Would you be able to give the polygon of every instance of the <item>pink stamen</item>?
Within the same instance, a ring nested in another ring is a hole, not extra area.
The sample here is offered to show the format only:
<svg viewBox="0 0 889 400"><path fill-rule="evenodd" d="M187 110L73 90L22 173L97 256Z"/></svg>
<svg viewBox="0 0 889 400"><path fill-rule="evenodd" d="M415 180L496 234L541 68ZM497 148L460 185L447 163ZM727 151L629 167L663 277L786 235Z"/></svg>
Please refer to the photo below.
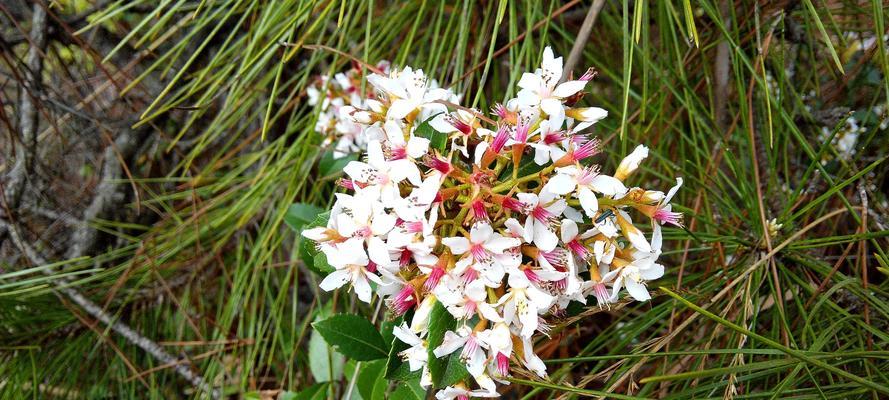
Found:
<svg viewBox="0 0 889 400"><path fill-rule="evenodd" d="M473 201L471 206L472 208L473 216L476 221L488 221L489 217L484 203L481 199L477 199Z"/></svg>
<svg viewBox="0 0 889 400"><path fill-rule="evenodd" d="M370 227L369 226L365 226L355 231L355 236L364 237L366 238L372 236L372 231Z"/></svg>
<svg viewBox="0 0 889 400"><path fill-rule="evenodd" d="M349 190L355 190L355 184L353 180L349 179L339 179L337 182L338 185Z"/></svg>
<svg viewBox="0 0 889 400"><path fill-rule="evenodd" d="M526 277L530 282L534 283L538 283L540 282L540 278L533 269L529 268L528 268L523 271Z"/></svg>
<svg viewBox="0 0 889 400"><path fill-rule="evenodd" d="M496 154L500 154L506 142L509 137L509 130L506 125L502 125L498 130L494 139L491 145L491 150Z"/></svg>
<svg viewBox="0 0 889 400"><path fill-rule="evenodd" d="M587 69L587 71L577 80L585 81L589 81L593 79L596 75L597 73L592 67Z"/></svg>
<svg viewBox="0 0 889 400"><path fill-rule="evenodd" d="M526 143L530 127L531 126L524 121L519 121L516 127L515 140L520 143Z"/></svg>
<svg viewBox="0 0 889 400"><path fill-rule="evenodd" d="M561 142L566 139L562 131L551 131L546 133L543 140L546 145L550 145Z"/></svg>
<svg viewBox="0 0 889 400"><path fill-rule="evenodd" d="M499 117L499 118L504 119L508 117L509 113L505 106L504 106L500 103L496 103L492 108L492 112Z"/></svg>
<svg viewBox="0 0 889 400"><path fill-rule="evenodd" d="M578 257L586 261L592 255L588 248L581 243L576 239L574 239L567 243L567 247Z"/></svg>
<svg viewBox="0 0 889 400"><path fill-rule="evenodd" d="M399 260L399 264L400 268L403 268L409 265L411 260L412 254L412 253L409 249L405 248L401 252Z"/></svg>
<svg viewBox="0 0 889 400"><path fill-rule="evenodd" d="M390 149L390 161L398 160L407 158L407 151L405 147L396 147L398 148L394 148Z"/></svg>
<svg viewBox="0 0 889 400"><path fill-rule="evenodd" d="M461 358L464 360L471 358L472 354L476 352L479 348L479 344L474 335L475 334L470 334L465 344L461 353Z"/></svg>
<svg viewBox="0 0 889 400"><path fill-rule="evenodd" d="M524 212L526 206L521 202L511 197L504 197L501 203L502 207L510 210L516 212Z"/></svg>
<svg viewBox="0 0 889 400"><path fill-rule="evenodd" d="M405 287L400 291L399 291L393 299L391 305L393 312L397 315L401 315L405 313L417 303L414 297L414 291L413 287L409 285L405 285Z"/></svg>
<svg viewBox="0 0 889 400"><path fill-rule="evenodd" d="M416 222L406 222L404 225L405 231L409 233L418 233L423 232L424 228L423 223L420 221Z"/></svg>
<svg viewBox="0 0 889 400"><path fill-rule="evenodd" d="M445 274L444 268L439 267L434 267L430 272L428 277L423 287L427 290L431 290L435 288L439 283L441 279Z"/></svg>
<svg viewBox="0 0 889 400"><path fill-rule="evenodd" d="M368 265L366 266L366 270L371 273L375 273L377 270L378 265L372 261L369 261Z"/></svg>
<svg viewBox="0 0 889 400"><path fill-rule="evenodd" d="M463 276L463 280L464 284L468 284L474 281L478 278L478 271L472 268L469 268L464 272Z"/></svg>
<svg viewBox="0 0 889 400"><path fill-rule="evenodd" d="M545 224L549 224L554 217L552 213L543 207L537 206L532 210L531 214L533 218L540 222Z"/></svg>
<svg viewBox="0 0 889 400"><path fill-rule="evenodd" d="M598 303L600 306L608 304L608 300L609 296L606 288L604 284L599 282L593 286L594 293Z"/></svg>
<svg viewBox="0 0 889 400"><path fill-rule="evenodd" d="M463 121L453 117L454 116L448 116L447 119L448 122L462 133L465 135L470 135L472 130L471 126Z"/></svg>
<svg viewBox="0 0 889 400"><path fill-rule="evenodd" d="M653 218L657 221L661 223L669 223L673 225L681 227L682 225L682 213L669 211L663 208L658 208L655 212Z"/></svg>
<svg viewBox="0 0 889 400"><path fill-rule="evenodd" d="M587 185L592 183L593 179L598 176L598 169L597 165L592 167L586 167L581 169L578 174L576 179L579 185Z"/></svg>
<svg viewBox="0 0 889 400"><path fill-rule="evenodd" d="M453 167L447 160L443 160L437 157L429 156L424 159L424 163L428 166L438 171L444 175L446 175L453 171Z"/></svg>
<svg viewBox="0 0 889 400"><path fill-rule="evenodd" d="M573 157L574 161L579 161L584 159L595 155L599 153L600 145L600 141L596 138L586 141L577 148L575 149Z"/></svg>
<svg viewBox="0 0 889 400"><path fill-rule="evenodd" d="M465 318L469 318L473 316L475 314L477 306L475 302L471 300L467 300L464 306L465 314Z"/></svg>
<svg viewBox="0 0 889 400"><path fill-rule="evenodd" d="M469 397L467 395L463 394L459 394L457 397L457 400L469 400Z"/></svg>
<svg viewBox="0 0 889 400"><path fill-rule="evenodd" d="M540 255L548 262L557 269L562 268L567 264L567 256L563 249L557 248L549 252L540 252Z"/></svg>
<svg viewBox="0 0 889 400"><path fill-rule="evenodd" d="M482 244L471 244L470 252L476 261L488 261L489 257L488 251L484 248Z"/></svg>
<svg viewBox="0 0 889 400"><path fill-rule="evenodd" d="M497 368L497 372L502 376L507 376L509 372L509 358L505 354L498 352L496 358Z"/></svg>

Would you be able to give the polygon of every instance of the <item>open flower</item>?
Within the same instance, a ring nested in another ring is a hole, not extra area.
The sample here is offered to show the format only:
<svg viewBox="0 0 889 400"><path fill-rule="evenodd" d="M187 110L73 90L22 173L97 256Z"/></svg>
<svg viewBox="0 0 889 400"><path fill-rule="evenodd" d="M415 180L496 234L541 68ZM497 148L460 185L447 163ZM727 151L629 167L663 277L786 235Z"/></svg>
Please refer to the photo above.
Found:
<svg viewBox="0 0 889 400"><path fill-rule="evenodd" d="M551 47L545 47L543 55L543 60L540 68L534 73L524 73L517 84L522 89L517 94L520 104L527 106L539 106L542 111L549 115L564 118L565 112L563 104L564 99L574 95L585 87L588 82L581 80L575 80L559 83L563 74L563 62L562 57L554 57Z"/></svg>
<svg viewBox="0 0 889 400"><path fill-rule="evenodd" d="M384 204L389 205L396 199L400 197L398 184L407 178L414 185L421 183L420 172L414 162L408 159L402 159L387 161L384 156L381 143L377 141L372 141L368 143L367 156L367 163L359 161L350 161L344 168L344 172L353 180L367 185L366 190L378 191Z"/></svg>
<svg viewBox="0 0 889 400"><path fill-rule="evenodd" d="M326 256L328 263L336 269L326 276L319 285L324 291L331 291L350 283L356 294L360 300L369 303L371 299L372 293L369 281L381 284L380 278L367 270L369 260L364 249L363 240L356 237L338 245L321 245L321 249Z"/></svg>
<svg viewBox="0 0 889 400"><path fill-rule="evenodd" d="M565 195L575 191L580 204L587 216L593 218L598 210L598 202L595 193L599 193L608 196L616 196L625 194L627 189L620 181L613 177L601 174L594 168L589 167L570 166L557 169L558 173L546 185L546 189L558 195Z"/></svg>

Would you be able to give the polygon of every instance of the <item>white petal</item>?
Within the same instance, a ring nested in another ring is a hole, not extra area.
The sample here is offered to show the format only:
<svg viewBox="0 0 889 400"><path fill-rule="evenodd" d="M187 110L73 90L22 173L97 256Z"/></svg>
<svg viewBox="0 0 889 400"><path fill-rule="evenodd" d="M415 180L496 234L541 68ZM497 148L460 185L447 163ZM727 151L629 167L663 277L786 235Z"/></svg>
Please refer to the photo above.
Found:
<svg viewBox="0 0 889 400"><path fill-rule="evenodd" d="M376 88L388 94L402 98L407 97L407 94L403 86L396 81L390 78L377 74L372 74L366 79Z"/></svg>
<svg viewBox="0 0 889 400"><path fill-rule="evenodd" d="M593 218L598 210L598 201L595 195L588 187L582 187L578 192L578 198L580 202L581 206L588 217Z"/></svg>
<svg viewBox="0 0 889 400"><path fill-rule="evenodd" d="M664 274L665 270L663 265L655 263L648 267L649 268L640 269L640 275L643 279L647 280L653 280L661 278Z"/></svg>
<svg viewBox="0 0 889 400"><path fill-rule="evenodd" d="M560 98L566 98L573 95L582 90L583 90L587 83L586 81L576 80L571 81L567 81L556 86L553 92L553 96Z"/></svg>
<svg viewBox="0 0 889 400"><path fill-rule="evenodd" d="M464 346L466 342L468 337L462 337L454 332L450 331L446 331L441 345L433 350L435 357L440 358L444 356L452 353L458 349Z"/></svg>
<svg viewBox="0 0 889 400"><path fill-rule="evenodd" d="M343 171L352 179L356 181L363 182L367 182L370 178L375 169L368 164L358 161L351 161L344 167Z"/></svg>
<svg viewBox="0 0 889 400"><path fill-rule="evenodd" d="M366 277L362 273L358 273L354 278L353 287L358 298L362 301L366 303L370 303L371 301L372 293L371 288Z"/></svg>
<svg viewBox="0 0 889 400"><path fill-rule="evenodd" d="M386 245L381 238L377 237L370 237L368 245L368 251L370 258L370 260L379 265L384 266L388 265L392 262Z"/></svg>
<svg viewBox="0 0 889 400"><path fill-rule="evenodd" d="M419 107L419 102L411 99L396 99L390 106L387 112L387 118L396 119L402 119Z"/></svg>
<svg viewBox="0 0 889 400"><path fill-rule="evenodd" d="M505 250L519 246L521 243L518 239L506 237L496 234L484 243L484 248L491 252L495 254L502 254Z"/></svg>
<svg viewBox="0 0 889 400"><path fill-rule="evenodd" d="M626 279L625 282L626 288L628 292L632 297L638 301L645 301L650 299L651 297L648 291L644 285L640 283L636 282L631 279Z"/></svg>
<svg viewBox="0 0 889 400"><path fill-rule="evenodd" d="M551 178L546 184L546 189L553 193L560 195L564 195L573 191L576 186L576 180L573 175L564 174L560 173Z"/></svg>
<svg viewBox="0 0 889 400"><path fill-rule="evenodd" d="M539 90L543 85L541 78L536 74L524 72L517 84L517 86L523 89L527 89L533 91Z"/></svg>
<svg viewBox="0 0 889 400"><path fill-rule="evenodd" d="M554 232L545 224L537 222L534 225L534 243L539 249L546 252L551 251L555 248L558 243L558 238Z"/></svg>
<svg viewBox="0 0 889 400"><path fill-rule="evenodd" d="M677 184L671 188L667 194L667 195L663 201L664 204L669 203L679 189L683 184L683 180L681 177L677 177Z"/></svg>
<svg viewBox="0 0 889 400"><path fill-rule="evenodd" d="M423 155L427 154L430 142L430 140L425 138L412 136L408 141L406 149L409 156L415 159L421 158Z"/></svg>
<svg viewBox="0 0 889 400"><path fill-rule="evenodd" d="M341 287L347 283L351 280L351 272L347 269L340 269L332 272L325 277L322 281L319 286L322 289L326 291L331 291Z"/></svg>
<svg viewBox="0 0 889 400"><path fill-rule="evenodd" d="M480 223L475 223L472 227L470 233L470 237L472 242L478 244L484 243L488 241L491 237L493 233L493 229L490 224L482 222Z"/></svg>
<svg viewBox="0 0 889 400"><path fill-rule="evenodd" d="M621 181L613 177L603 174L598 175L591 181L590 186L593 190L608 196L612 196L626 193L627 189Z"/></svg>
<svg viewBox="0 0 889 400"><path fill-rule="evenodd" d="M561 102L554 98L550 98L544 99L540 102L540 107L543 112L550 116L554 116L558 119L564 118L564 108Z"/></svg>
<svg viewBox="0 0 889 400"><path fill-rule="evenodd" d="M561 236L563 243L567 243L573 240L577 237L578 233L578 228L576 223L571 220L567 219L562 221L560 230Z"/></svg>

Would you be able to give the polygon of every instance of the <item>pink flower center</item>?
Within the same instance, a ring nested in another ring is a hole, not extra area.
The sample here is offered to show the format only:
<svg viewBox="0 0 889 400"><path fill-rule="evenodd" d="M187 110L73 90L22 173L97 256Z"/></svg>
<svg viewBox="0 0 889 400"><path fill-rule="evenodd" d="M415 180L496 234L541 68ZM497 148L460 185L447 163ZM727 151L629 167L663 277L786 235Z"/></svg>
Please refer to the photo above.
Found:
<svg viewBox="0 0 889 400"><path fill-rule="evenodd" d="M543 140L546 145L550 145L562 142L565 138L561 131L549 131L543 138Z"/></svg>
<svg viewBox="0 0 889 400"><path fill-rule="evenodd" d="M535 283L539 283L540 282L540 278L533 269L529 268L528 268L523 271L527 279L531 282Z"/></svg>
<svg viewBox="0 0 889 400"><path fill-rule="evenodd" d="M367 238L368 237L372 236L372 231L370 227L371 226L364 226L356 231L355 235L358 236Z"/></svg>
<svg viewBox="0 0 889 400"><path fill-rule="evenodd" d="M511 197L503 197L501 205L505 208L517 212L523 212L525 209L525 205L521 202Z"/></svg>
<svg viewBox="0 0 889 400"><path fill-rule="evenodd" d="M577 148L575 149L573 159L577 161L593 156L599 153L599 149L600 143L598 139L592 139L586 141Z"/></svg>
<svg viewBox="0 0 889 400"><path fill-rule="evenodd" d="M472 129L469 124L459 119L452 117L454 116L448 116L447 119L449 123L465 135L469 135L471 133Z"/></svg>
<svg viewBox="0 0 889 400"><path fill-rule="evenodd" d="M529 134L530 125L523 121L519 121L516 127L515 138L516 142L523 143L527 142L528 132Z"/></svg>
<svg viewBox="0 0 889 400"><path fill-rule="evenodd" d="M604 305L608 303L608 295L607 290L604 284L599 282L594 285L593 289L595 296L599 305Z"/></svg>
<svg viewBox="0 0 889 400"><path fill-rule="evenodd" d="M390 149L390 160L396 160L405 159L407 156L407 152L405 147L397 147Z"/></svg>
<svg viewBox="0 0 889 400"><path fill-rule="evenodd" d="M371 273L375 273L377 270L378 265L372 261L369 261L368 265L366 266L366 270Z"/></svg>
<svg viewBox="0 0 889 400"><path fill-rule="evenodd" d="M472 300L467 299L465 304L464 307L465 313L464 317L466 318L470 318L471 317L475 314L477 306L476 302Z"/></svg>
<svg viewBox="0 0 889 400"><path fill-rule="evenodd" d="M593 179L598 176L598 169L594 167L586 167L579 170L578 174L576 179L579 185L588 185L592 183Z"/></svg>
<svg viewBox="0 0 889 400"><path fill-rule="evenodd" d="M567 264L567 256L562 249L557 248L552 251L548 252L541 252L540 255L548 262L557 269L562 268Z"/></svg>
<svg viewBox="0 0 889 400"><path fill-rule="evenodd" d="M425 164L430 167L438 171L444 175L449 174L453 169L451 165L448 161L435 157L429 156L424 159Z"/></svg>

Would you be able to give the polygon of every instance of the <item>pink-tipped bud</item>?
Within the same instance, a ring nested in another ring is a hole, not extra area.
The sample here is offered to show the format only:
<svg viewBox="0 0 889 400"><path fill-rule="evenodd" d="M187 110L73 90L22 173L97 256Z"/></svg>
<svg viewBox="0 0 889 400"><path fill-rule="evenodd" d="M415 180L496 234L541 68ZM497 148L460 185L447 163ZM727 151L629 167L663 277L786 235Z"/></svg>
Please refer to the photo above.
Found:
<svg viewBox="0 0 889 400"><path fill-rule="evenodd" d="M509 372L509 360L508 356L502 353L498 352L496 357L497 371L500 376L507 376Z"/></svg>
<svg viewBox="0 0 889 400"><path fill-rule="evenodd" d="M476 221L488 221L489 218L484 201L481 199L476 199L472 202L471 206L473 217Z"/></svg>
<svg viewBox="0 0 889 400"><path fill-rule="evenodd" d="M509 112L504 105L500 103L496 103L492 108L491 111L501 119L505 119L509 116Z"/></svg>
<svg viewBox="0 0 889 400"><path fill-rule="evenodd" d="M505 125L501 125L497 132L491 145L490 150L495 154L500 154L505 144L509 137L509 128Z"/></svg>
<svg viewBox="0 0 889 400"><path fill-rule="evenodd" d="M392 299L391 306L393 312L397 315L401 315L405 313L409 310L416 304L416 300L414 296L414 288L408 284L403 289L397 293L395 297Z"/></svg>
<svg viewBox="0 0 889 400"><path fill-rule="evenodd" d="M470 135L472 132L472 128L470 125L463 121L450 115L445 118L447 122L453 126L459 131L465 135Z"/></svg>

